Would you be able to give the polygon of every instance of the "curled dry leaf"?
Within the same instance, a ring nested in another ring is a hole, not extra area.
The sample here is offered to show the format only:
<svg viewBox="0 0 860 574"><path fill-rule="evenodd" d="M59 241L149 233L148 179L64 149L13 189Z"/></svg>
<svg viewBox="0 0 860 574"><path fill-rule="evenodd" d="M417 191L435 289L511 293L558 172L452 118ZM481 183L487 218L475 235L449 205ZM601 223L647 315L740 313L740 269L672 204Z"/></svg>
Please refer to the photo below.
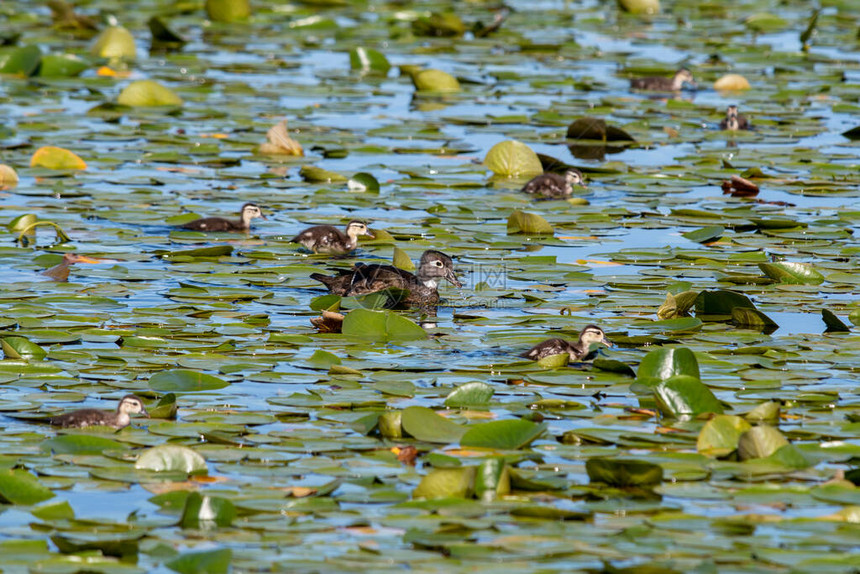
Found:
<svg viewBox="0 0 860 574"><path fill-rule="evenodd" d="M264 154L277 155L304 156L302 145L289 136L287 129L287 120L284 120L268 130L267 135L267 142L260 145L260 152Z"/></svg>
<svg viewBox="0 0 860 574"><path fill-rule="evenodd" d="M744 197L757 195L759 192L759 187L754 183L746 179L739 176L732 175L730 180L723 181L721 185L723 193L728 193L734 196Z"/></svg>
<svg viewBox="0 0 860 574"><path fill-rule="evenodd" d="M397 456L398 461L409 466L414 466L418 453L417 447L411 446L399 447L394 447L390 450Z"/></svg>
<svg viewBox="0 0 860 574"><path fill-rule="evenodd" d="M14 169L8 165L0 164L0 189L5 189L16 186L19 180L18 176Z"/></svg>
<svg viewBox="0 0 860 574"><path fill-rule="evenodd" d="M324 310L321 317L315 317L310 319L311 323L321 333L342 333L342 327L345 316L343 314Z"/></svg>

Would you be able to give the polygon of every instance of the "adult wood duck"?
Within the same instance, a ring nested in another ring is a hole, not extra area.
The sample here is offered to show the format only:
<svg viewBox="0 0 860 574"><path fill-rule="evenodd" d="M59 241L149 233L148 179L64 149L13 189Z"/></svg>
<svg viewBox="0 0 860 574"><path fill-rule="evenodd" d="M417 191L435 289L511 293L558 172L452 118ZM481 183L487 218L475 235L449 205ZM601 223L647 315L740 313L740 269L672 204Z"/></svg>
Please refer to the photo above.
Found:
<svg viewBox="0 0 860 574"><path fill-rule="evenodd" d="M431 250L423 252L416 275L390 265L356 263L352 269L343 271L334 276L327 276L317 273L311 274L311 278L324 284L331 293L344 296L362 295L376 292L391 288L403 291L403 297L394 302L398 305L425 309L436 305L439 300L438 287L439 281L443 279L457 287L463 286L455 274L451 258L442 252Z"/></svg>
<svg viewBox="0 0 860 574"><path fill-rule="evenodd" d="M691 72L685 68L681 68L676 72L672 78L656 76L637 78L630 79L630 85L632 89L640 90L666 92L675 92L681 90L684 83L688 83L694 88L696 85Z"/></svg>
<svg viewBox="0 0 860 574"><path fill-rule="evenodd" d="M142 414L148 417L148 413L145 408L141 399L135 395L131 394L123 397L119 402L116 411L108 411L90 408L78 410L50 418L50 424L67 428L82 428L92 426L107 426L120 429L129 425L131 421L130 414Z"/></svg>
<svg viewBox="0 0 860 574"><path fill-rule="evenodd" d="M540 343L519 356L536 361L552 355L568 353L572 362L592 359L596 352L591 350L592 344L601 344L608 347L612 345L602 329L594 325L588 325L582 329L577 342L573 343L560 338L549 339Z"/></svg>
<svg viewBox="0 0 860 574"><path fill-rule="evenodd" d="M584 182L584 177L581 171L575 168L568 168L563 175L551 172L547 172L537 176L524 185L521 191L531 194L543 199L563 199L572 195L574 185L579 185L585 187Z"/></svg>
<svg viewBox="0 0 860 574"><path fill-rule="evenodd" d="M352 220L346 227L344 232L331 225L322 225L310 227L297 235L290 241L294 243L299 243L315 253L340 254L348 254L357 247L359 236L364 235L374 238L364 221Z"/></svg>
<svg viewBox="0 0 860 574"><path fill-rule="evenodd" d="M727 109L726 116L720 123L720 129L733 131L750 129L750 125L746 117L738 113L738 105L730 105Z"/></svg>
<svg viewBox="0 0 860 574"><path fill-rule="evenodd" d="M240 216L238 220L234 220L218 217L211 217L198 219L187 223L180 226L180 228L197 231L224 232L248 232L250 229L250 223L255 218L259 218L266 219L261 210L255 203L247 203L242 206L239 214Z"/></svg>

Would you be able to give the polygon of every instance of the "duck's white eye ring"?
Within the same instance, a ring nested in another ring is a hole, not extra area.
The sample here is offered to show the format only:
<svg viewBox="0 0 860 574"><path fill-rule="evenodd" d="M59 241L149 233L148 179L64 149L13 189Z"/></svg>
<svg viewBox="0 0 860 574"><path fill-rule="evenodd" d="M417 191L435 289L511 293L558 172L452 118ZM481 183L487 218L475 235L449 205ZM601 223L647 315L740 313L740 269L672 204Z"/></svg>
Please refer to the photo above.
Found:
<svg viewBox="0 0 860 574"><path fill-rule="evenodd" d="M434 260L434 265L438 267L443 267L443 262L438 260L436 260L435 262Z"/></svg>

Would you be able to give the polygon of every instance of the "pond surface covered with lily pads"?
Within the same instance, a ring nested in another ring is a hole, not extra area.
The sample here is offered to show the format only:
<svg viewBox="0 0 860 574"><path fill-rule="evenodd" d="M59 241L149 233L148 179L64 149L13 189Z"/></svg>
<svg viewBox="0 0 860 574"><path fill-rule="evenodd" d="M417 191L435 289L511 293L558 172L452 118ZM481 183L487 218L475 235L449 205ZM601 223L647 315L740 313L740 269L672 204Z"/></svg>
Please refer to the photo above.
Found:
<svg viewBox="0 0 860 574"><path fill-rule="evenodd" d="M658 15L628 15L613 2L508 2L255 1L248 19L213 22L200 2L85 2L65 12L21 0L0 5L0 162L13 169L0 169L0 340L0 570L7 572L501 571L662 572L856 572L860 563L860 269L860 144L860 5L849 0L798 1L692 2L665 0ZM369 299L331 297L308 275L365 261L411 265L428 248L451 255L464 286L445 285L435 320L414 311L373 311ZM343 224L366 219L374 233L348 258L310 254L289 240L310 224ZM57 429L44 422L50 415L85 407L109 410L131 392L142 398L150 415L124 428ZM601 326L614 344L589 362L567 364L566 355L532 363L517 355L550 336L574 340L588 323ZM535 173L535 160L549 170L577 166L588 179L568 200L536 201L519 190ZM260 204L268 219L254 219L250 234L209 234L176 227L200 216L235 217L244 202ZM699 89L657 94L629 90L633 76L670 76L683 65L693 72ZM568 126L581 118L600 118L635 140L600 142L568 138ZM263 146L270 129L286 118L292 156ZM718 129L729 104L736 104L755 129L735 132ZM344 332L321 333L310 323L324 310L345 313ZM715 90L727 74L742 75L750 89ZM518 149L507 173L489 150ZM89 259L64 268L61 255L70 251Z"/></svg>

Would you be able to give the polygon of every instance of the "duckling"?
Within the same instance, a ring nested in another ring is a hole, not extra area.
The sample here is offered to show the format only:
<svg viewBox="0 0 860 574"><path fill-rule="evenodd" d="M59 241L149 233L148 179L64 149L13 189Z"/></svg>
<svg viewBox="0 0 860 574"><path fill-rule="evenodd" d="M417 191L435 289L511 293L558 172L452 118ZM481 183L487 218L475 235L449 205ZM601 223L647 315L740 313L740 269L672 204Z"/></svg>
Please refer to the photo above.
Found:
<svg viewBox="0 0 860 574"><path fill-rule="evenodd" d="M299 243L315 253L346 254L354 250L357 246L359 236L364 235L374 238L374 236L363 221L354 220L349 222L344 232L330 225L322 225L310 227L297 235L290 241L294 243Z"/></svg>
<svg viewBox="0 0 860 574"><path fill-rule="evenodd" d="M727 107L726 117L720 123L720 129L734 131L750 129L750 125L746 117L738 113L738 105L731 105Z"/></svg>
<svg viewBox="0 0 860 574"><path fill-rule="evenodd" d="M675 92L681 90L684 83L688 83L695 89L696 84L690 71L685 68L681 68L676 72L672 78L668 78L657 76L634 78L630 80L631 89L664 92Z"/></svg>
<svg viewBox="0 0 860 574"><path fill-rule="evenodd" d="M608 347L612 345L602 329L594 325L588 325L581 330L577 343L572 343L560 338L547 339L519 356L536 361L552 355L568 353L571 361L582 361L591 359L597 352L590 349L593 344L601 344Z"/></svg>
<svg viewBox="0 0 860 574"><path fill-rule="evenodd" d="M574 185L579 185L585 188L584 179L582 172L575 168L568 168L563 175L551 172L547 172L537 176L524 185L521 191L525 193L536 195L539 199L564 199L572 195Z"/></svg>
<svg viewBox="0 0 860 574"><path fill-rule="evenodd" d="M198 219L184 224L180 228L197 231L226 232L243 232L247 233L250 229L251 219L258 218L266 219L261 210L255 203L245 203L240 210L240 217L237 221L218 217L211 217Z"/></svg>
<svg viewBox="0 0 860 574"><path fill-rule="evenodd" d="M89 408L75 411L53 417L49 420L50 424L67 428L83 428L91 426L107 426L120 429L129 425L131 421L130 414L136 414L149 415L145 408L141 399L137 395L130 394L123 397L119 402L115 412Z"/></svg>
<svg viewBox="0 0 860 574"><path fill-rule="evenodd" d="M317 273L311 274L310 278L323 283L331 293L344 296L364 295L392 288L405 291L403 299L395 302L410 307L414 306L424 308L436 305L439 301L438 282L443 279L457 287L463 287L454 270L452 259L444 253L433 250L427 250L422 255L416 275L390 265L356 263L352 269L341 271L337 276L327 276Z"/></svg>

